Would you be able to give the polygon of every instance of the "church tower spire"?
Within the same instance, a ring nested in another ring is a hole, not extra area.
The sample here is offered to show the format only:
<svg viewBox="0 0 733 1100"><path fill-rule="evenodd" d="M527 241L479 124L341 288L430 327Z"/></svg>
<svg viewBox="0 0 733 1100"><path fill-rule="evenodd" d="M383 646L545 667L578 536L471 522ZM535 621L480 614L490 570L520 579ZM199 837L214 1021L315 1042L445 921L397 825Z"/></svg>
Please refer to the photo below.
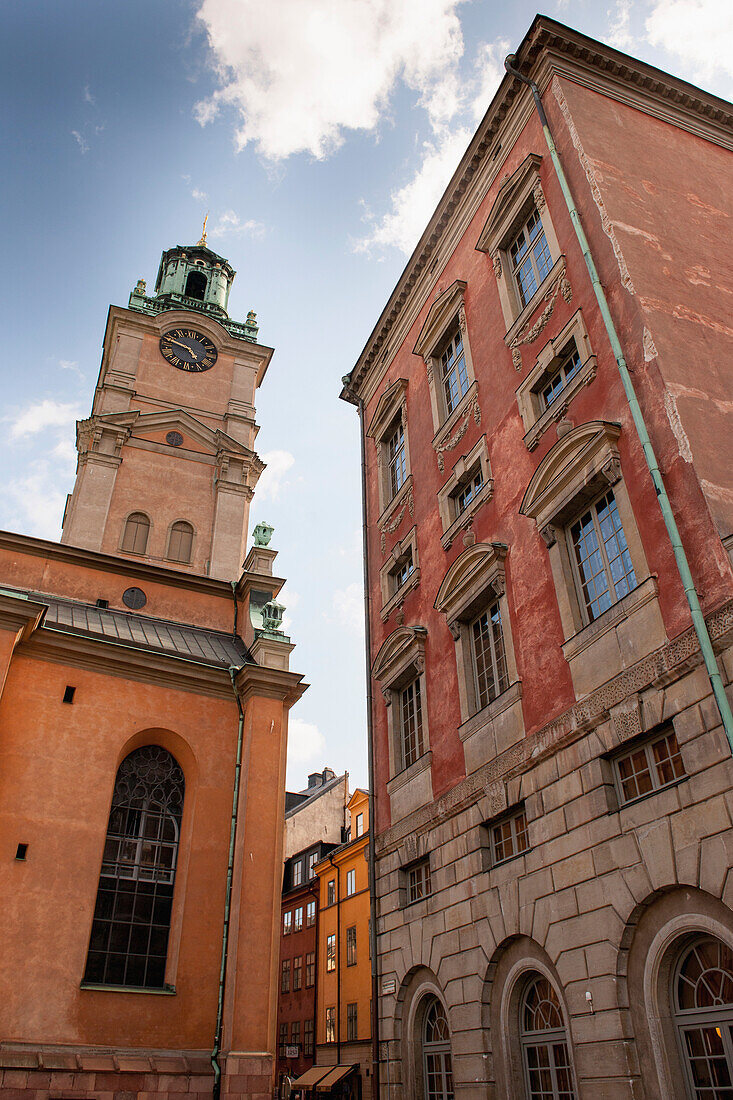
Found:
<svg viewBox="0 0 733 1100"><path fill-rule="evenodd" d="M236 273L228 260L207 247L205 221L200 241L194 245L178 245L162 253L153 295L148 295L145 280L138 280L126 308L112 306L109 312L100 373L90 417L77 425L78 466L75 486L67 504L61 541L93 550L125 555L172 568L232 580L240 575L244 554L250 502L263 465L256 453L255 392L261 382L273 352L259 343L255 312L250 311L244 323L229 317L229 294Z"/></svg>

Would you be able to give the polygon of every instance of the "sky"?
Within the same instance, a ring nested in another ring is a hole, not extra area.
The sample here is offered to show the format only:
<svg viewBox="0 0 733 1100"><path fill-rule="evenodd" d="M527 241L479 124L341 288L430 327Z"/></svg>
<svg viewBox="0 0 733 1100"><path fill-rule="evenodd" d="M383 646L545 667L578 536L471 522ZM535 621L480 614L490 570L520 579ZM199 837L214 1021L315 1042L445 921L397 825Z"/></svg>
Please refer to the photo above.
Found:
<svg viewBox="0 0 733 1100"><path fill-rule="evenodd" d="M4 2L0 59L3 165L0 187L6 275L0 306L5 345L1 456L6 491L0 497L0 528L52 539L60 538L62 512L75 472L74 422L90 410L108 306L125 304L138 277L153 285L162 250L198 240L207 211L210 246L228 258L238 273L228 304L233 319L257 311L261 342L276 348L258 399L259 452L268 464L253 502L250 528L261 518L273 524L287 629L296 645L290 663L312 686L291 714L287 785L296 790L326 764L363 787L367 783L358 418L354 408L339 401L340 378L351 369L501 79L503 57L518 47L537 10L529 0L245 0L27 0ZM733 5L715 0L547 0L543 13L728 99L733 89Z"/></svg>

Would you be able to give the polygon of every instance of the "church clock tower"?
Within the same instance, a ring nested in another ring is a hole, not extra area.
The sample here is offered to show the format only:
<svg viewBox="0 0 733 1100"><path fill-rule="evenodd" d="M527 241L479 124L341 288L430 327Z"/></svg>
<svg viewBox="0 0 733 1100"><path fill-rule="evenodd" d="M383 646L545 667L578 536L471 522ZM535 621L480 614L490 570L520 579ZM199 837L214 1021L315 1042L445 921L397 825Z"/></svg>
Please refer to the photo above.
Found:
<svg viewBox="0 0 733 1100"><path fill-rule="evenodd" d="M225 580L235 580L241 573L251 498L263 465L256 453L255 392L265 374L273 351L257 342L258 329L253 311L243 323L229 318L228 295L236 273L227 260L207 247L205 230L197 245L171 247L162 255L153 296L149 296L142 278L131 293L127 308L112 306L108 315L101 366L90 417L77 424L77 481L67 503L61 542Z"/></svg>

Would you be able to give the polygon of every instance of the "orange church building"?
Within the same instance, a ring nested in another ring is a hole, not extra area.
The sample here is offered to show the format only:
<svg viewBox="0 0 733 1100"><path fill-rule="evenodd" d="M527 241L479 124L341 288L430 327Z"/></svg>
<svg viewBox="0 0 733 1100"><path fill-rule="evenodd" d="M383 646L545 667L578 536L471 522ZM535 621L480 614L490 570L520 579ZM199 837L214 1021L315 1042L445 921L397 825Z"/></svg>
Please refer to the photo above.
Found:
<svg viewBox="0 0 733 1100"><path fill-rule="evenodd" d="M245 555L250 503L263 465L255 452L255 391L264 378L273 350L258 343L254 313L242 325L226 312L234 269L206 246L205 235L197 245L165 251L153 295L140 280L126 308L111 307L91 416L77 425L77 480L67 505L61 543L0 532L0 883L4 923L0 992L0 1094L5 1100L163 1097L168 1094L265 1100L273 1085L288 710L306 688L289 666L290 640L282 631L270 527L258 523L253 547Z"/></svg>

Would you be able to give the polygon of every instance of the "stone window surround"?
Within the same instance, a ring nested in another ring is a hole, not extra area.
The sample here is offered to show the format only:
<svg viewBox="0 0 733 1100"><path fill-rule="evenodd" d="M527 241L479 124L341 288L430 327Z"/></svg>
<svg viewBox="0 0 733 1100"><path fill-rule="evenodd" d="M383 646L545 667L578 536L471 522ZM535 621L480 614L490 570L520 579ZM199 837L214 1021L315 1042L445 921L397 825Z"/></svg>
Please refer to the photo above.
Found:
<svg viewBox="0 0 733 1100"><path fill-rule="evenodd" d="M382 604L381 615L382 621L387 621L393 610L401 604L409 593L417 587L420 581L420 573L417 540L417 527L413 526L404 538L395 543L388 558L380 571L380 583L382 598ZM413 571L401 586L392 592L391 588L392 581L391 575L407 556L410 551L412 553Z"/></svg>
<svg viewBox="0 0 733 1100"><path fill-rule="evenodd" d="M432 800L431 759L425 668L425 644L428 630L421 626L401 626L390 634L381 647L372 666L372 676L380 685L387 712L389 761L389 779L386 787L391 803L392 821L400 819L420 806L427 804ZM399 692L416 678L420 684L422 725L424 753L408 767L403 768L400 735Z"/></svg>
<svg viewBox="0 0 733 1100"><path fill-rule="evenodd" d="M411 484L411 469L407 420L407 395L408 381L403 378L399 378L386 388L379 400L365 435L374 440L377 455L380 526L386 512L397 504L397 500L405 491L409 480ZM396 494L392 495L389 477L387 447L388 439L398 419L401 423L404 435L406 474L405 480Z"/></svg>
<svg viewBox="0 0 733 1100"><path fill-rule="evenodd" d="M444 550L448 551L459 533L472 524L474 514L484 503L488 503L493 497L494 482L491 472L486 435L483 435L471 450L457 460L447 481L438 494L438 507L443 529L441 540ZM454 498L478 464L481 468L483 479L483 486L463 512L457 517L454 513Z"/></svg>
<svg viewBox="0 0 733 1100"><path fill-rule="evenodd" d="M548 280L552 278L561 252L557 236L546 203L540 176L542 156L531 152L500 188L475 248L490 255L497 281L501 306L507 328L511 329L521 317L528 318L544 295ZM554 267L529 301L523 307L511 274L512 266L508 250L516 233L535 207L539 212Z"/></svg>
<svg viewBox="0 0 733 1100"><path fill-rule="evenodd" d="M582 387L591 383L597 375L597 357L592 354L590 342L582 314L579 308L560 333L548 340L537 356L536 363L516 390L519 410L525 429L524 441L529 451L533 451L544 433L550 426L565 417L569 404ZM561 353L570 341L574 339L582 366L548 408L542 408L539 391L554 367L559 365Z"/></svg>
<svg viewBox="0 0 733 1100"><path fill-rule="evenodd" d="M475 376L468 334L464 298L467 282L457 279L433 302L414 347L413 352L424 360L429 388L434 428L437 433L449 421L454 424L459 409L464 410L467 396L463 395L452 412L448 412L440 374L440 357L444 344L452 333L456 322L460 326L469 391L475 380Z"/></svg>
<svg viewBox="0 0 733 1100"><path fill-rule="evenodd" d="M569 664L576 694L584 696L623 668L620 642L614 646L612 637L619 629L624 633L625 659L630 665L666 642L666 633L659 608L657 580L650 573L623 475L616 442L622 429L618 423L591 421L572 429L551 448L533 475L519 510L521 514L533 517L548 550L564 638L563 653ZM613 491L635 573L636 587L592 622L588 622L578 594L576 576L567 534L568 527L589 505L611 487Z"/></svg>

